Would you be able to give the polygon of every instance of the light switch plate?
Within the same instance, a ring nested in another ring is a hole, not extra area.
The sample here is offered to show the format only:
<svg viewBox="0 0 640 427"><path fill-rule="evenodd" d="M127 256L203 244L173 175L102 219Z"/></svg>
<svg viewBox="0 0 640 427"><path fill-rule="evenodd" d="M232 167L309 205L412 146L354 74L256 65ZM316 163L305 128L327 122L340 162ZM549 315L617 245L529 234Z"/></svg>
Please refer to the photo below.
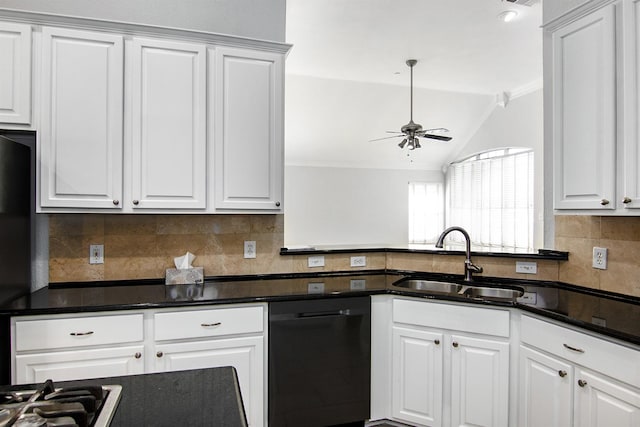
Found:
<svg viewBox="0 0 640 427"><path fill-rule="evenodd" d="M308 266L309 268L320 267L324 267L325 265L325 260L324 256L309 256L308 259Z"/></svg>
<svg viewBox="0 0 640 427"><path fill-rule="evenodd" d="M365 267L366 265L366 256L351 256L350 259L350 266L353 267Z"/></svg>
<svg viewBox="0 0 640 427"><path fill-rule="evenodd" d="M537 272L537 263L535 262L529 262L517 261L516 264L516 273L532 274L536 274Z"/></svg>
<svg viewBox="0 0 640 427"><path fill-rule="evenodd" d="M104 262L104 245L99 244L97 245L90 245L89 256L89 264L103 264Z"/></svg>

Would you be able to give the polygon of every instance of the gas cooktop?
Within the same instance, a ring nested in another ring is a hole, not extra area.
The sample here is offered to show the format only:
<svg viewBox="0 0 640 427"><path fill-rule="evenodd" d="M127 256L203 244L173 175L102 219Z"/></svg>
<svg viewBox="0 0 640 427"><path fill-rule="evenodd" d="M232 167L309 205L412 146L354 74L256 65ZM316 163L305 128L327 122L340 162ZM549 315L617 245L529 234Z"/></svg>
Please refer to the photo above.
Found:
<svg viewBox="0 0 640 427"><path fill-rule="evenodd" d="M33 389L4 392L0 392L0 427L11 426L22 427L33 426L56 427L109 427L119 401L122 387L118 385L104 385L56 388L50 379Z"/></svg>

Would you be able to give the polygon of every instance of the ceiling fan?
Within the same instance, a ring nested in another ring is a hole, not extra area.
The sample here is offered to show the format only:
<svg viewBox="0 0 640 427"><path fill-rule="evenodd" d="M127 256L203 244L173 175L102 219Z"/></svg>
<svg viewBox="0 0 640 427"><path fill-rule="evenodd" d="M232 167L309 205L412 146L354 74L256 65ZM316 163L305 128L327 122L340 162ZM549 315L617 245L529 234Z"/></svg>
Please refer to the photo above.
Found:
<svg viewBox="0 0 640 427"><path fill-rule="evenodd" d="M421 147L419 137L443 141L449 141L453 138L433 132L449 132L449 130L445 128L441 128L423 129L420 124L414 123L413 118L413 67L417 64L417 60L413 59L410 59L405 62L410 68L411 81L410 82L411 93L410 102L410 122L400 128L400 132L394 131L387 131L387 133L396 133L397 135L371 140L369 141L375 141L403 137L402 141L398 145L401 149L408 145L410 151Z"/></svg>

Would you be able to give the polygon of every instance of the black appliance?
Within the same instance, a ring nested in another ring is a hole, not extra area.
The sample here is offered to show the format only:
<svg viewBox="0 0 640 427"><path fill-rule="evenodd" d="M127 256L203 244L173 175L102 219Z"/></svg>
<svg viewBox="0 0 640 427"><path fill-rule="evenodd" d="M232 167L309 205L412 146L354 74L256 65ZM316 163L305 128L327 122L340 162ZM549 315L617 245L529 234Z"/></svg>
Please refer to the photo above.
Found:
<svg viewBox="0 0 640 427"><path fill-rule="evenodd" d="M122 387L118 385L99 385L56 388L50 379L31 390L17 390L0 392L0 426L5 426L82 427L105 427L109 426L118 404Z"/></svg>
<svg viewBox="0 0 640 427"><path fill-rule="evenodd" d="M371 318L370 297L325 298L297 301L272 302L269 307L269 427L318 427L342 425L363 425L370 416L370 358Z"/></svg>
<svg viewBox="0 0 640 427"><path fill-rule="evenodd" d="M31 285L31 151L29 147L13 140L0 135L0 243L0 298L0 306L5 305L12 300L29 293Z"/></svg>

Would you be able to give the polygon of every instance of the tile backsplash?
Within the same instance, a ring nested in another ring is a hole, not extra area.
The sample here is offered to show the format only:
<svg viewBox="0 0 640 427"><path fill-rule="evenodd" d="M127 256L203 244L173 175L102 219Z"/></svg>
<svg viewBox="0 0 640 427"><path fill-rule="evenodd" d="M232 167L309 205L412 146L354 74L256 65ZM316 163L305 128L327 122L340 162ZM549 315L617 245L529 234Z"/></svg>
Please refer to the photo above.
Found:
<svg viewBox="0 0 640 427"><path fill-rule="evenodd" d="M393 269L463 274L463 257L404 253L366 253L367 265L363 268L352 268L349 264L349 257L356 254L331 254L325 256L325 266L320 268L308 268L305 256L279 256L279 249L284 246L284 219L282 215L164 215L59 214L50 216L49 235L49 281L53 283L101 280L127 280L164 278L166 268L173 268L173 258L189 251L198 256L192 265L204 267L205 276L376 269ZM527 279L559 281L640 297L640 217L556 216L555 249L569 252L569 260L564 262L537 260L538 272L534 275L515 273L515 259L474 256L474 262L484 267L484 276L523 278ZM608 270L597 270L590 267L593 246L608 248ZM88 264L90 244L104 244L104 264ZM256 241L257 255L256 259L243 259L243 243L246 239Z"/></svg>

